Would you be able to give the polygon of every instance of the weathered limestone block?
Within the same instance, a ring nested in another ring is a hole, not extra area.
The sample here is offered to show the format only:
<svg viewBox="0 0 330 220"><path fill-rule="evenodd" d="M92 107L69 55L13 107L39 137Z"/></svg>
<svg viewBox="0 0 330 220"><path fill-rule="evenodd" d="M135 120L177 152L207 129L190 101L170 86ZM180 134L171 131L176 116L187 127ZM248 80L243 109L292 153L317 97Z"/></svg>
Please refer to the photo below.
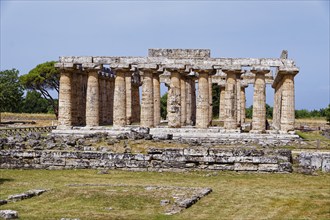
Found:
<svg viewBox="0 0 330 220"><path fill-rule="evenodd" d="M58 129L65 128L68 126L72 126L72 72L67 70L62 70L60 76L59 100L59 124Z"/></svg>
<svg viewBox="0 0 330 220"><path fill-rule="evenodd" d="M210 50L208 49L149 49L148 52L148 56L151 57L159 57L178 58L209 58L210 56Z"/></svg>
<svg viewBox="0 0 330 220"><path fill-rule="evenodd" d="M209 81L208 83L209 77L209 73L207 72L201 71L199 72L198 85L198 95L197 100L196 119L196 127L201 128L207 128L209 125L209 110L210 106L209 99Z"/></svg>
<svg viewBox="0 0 330 220"><path fill-rule="evenodd" d="M88 74L87 88L86 107L86 126L98 126L99 124L99 87L98 74L97 70L90 70Z"/></svg>
<svg viewBox="0 0 330 220"><path fill-rule="evenodd" d="M174 70L172 71L171 72L171 80L170 87L168 95L168 103L167 110L168 122L168 126L173 128L177 128L181 127L181 89L180 74L178 70Z"/></svg>
<svg viewBox="0 0 330 220"><path fill-rule="evenodd" d="M142 95L141 104L141 121L140 125L143 127L154 127L154 104L153 83L153 71L150 69L145 69L143 73Z"/></svg>
<svg viewBox="0 0 330 220"><path fill-rule="evenodd" d="M113 120L113 126L116 127L122 127L126 125L126 92L125 73L130 70L126 69L116 69L115 87L114 92L114 99Z"/></svg>
<svg viewBox="0 0 330 220"><path fill-rule="evenodd" d="M11 210L0 210L0 218L7 219L17 219L19 218L18 213L17 211Z"/></svg>

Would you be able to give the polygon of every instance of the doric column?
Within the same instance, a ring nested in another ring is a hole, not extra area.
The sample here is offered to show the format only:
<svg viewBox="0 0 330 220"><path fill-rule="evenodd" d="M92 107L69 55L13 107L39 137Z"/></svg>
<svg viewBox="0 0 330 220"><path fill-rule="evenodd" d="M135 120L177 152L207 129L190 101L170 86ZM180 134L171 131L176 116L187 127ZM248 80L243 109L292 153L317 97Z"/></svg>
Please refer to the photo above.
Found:
<svg viewBox="0 0 330 220"><path fill-rule="evenodd" d="M99 124L99 104L100 106L99 99L99 87L98 74L98 70L94 69L90 69L86 72L88 72L87 88L86 107L86 126L98 126Z"/></svg>
<svg viewBox="0 0 330 220"><path fill-rule="evenodd" d="M158 126L160 123L161 118L160 111L160 101L161 97L160 90L160 82L159 73L154 73L153 76L153 91L154 109L154 126Z"/></svg>
<svg viewBox="0 0 330 220"><path fill-rule="evenodd" d="M213 113L213 109L212 90L213 90L212 87L212 78L211 75L208 79L209 87L208 85L209 93L209 125L212 125Z"/></svg>
<svg viewBox="0 0 330 220"><path fill-rule="evenodd" d="M219 85L220 89L220 94L219 109L219 118L222 122L225 118L225 85Z"/></svg>
<svg viewBox="0 0 330 220"><path fill-rule="evenodd" d="M142 89L141 110L141 121L140 125L143 127L154 127L154 105L153 84L153 70L145 68L143 70L142 68L143 74Z"/></svg>
<svg viewBox="0 0 330 220"><path fill-rule="evenodd" d="M181 80L180 71L184 71L184 65L177 65L177 67L169 68L165 69L171 73L170 78L170 87L168 95L167 116L168 114L168 126L170 127L177 128L181 127L181 83L180 78Z"/></svg>
<svg viewBox="0 0 330 220"><path fill-rule="evenodd" d="M221 70L227 75L226 79L225 94L225 111L224 128L227 129L237 129L237 99L236 101L237 95L237 89L236 80L238 76L240 76L241 72L241 68L238 66L233 66L229 67L225 67Z"/></svg>
<svg viewBox="0 0 330 220"><path fill-rule="evenodd" d="M99 111L99 118L100 124L104 125L104 124L108 123L106 122L107 112L107 103L106 84L106 80L104 76L100 75L99 76L99 98L100 96L99 104L100 102Z"/></svg>
<svg viewBox="0 0 330 220"><path fill-rule="evenodd" d="M115 83L115 79L111 77L109 80L108 87L108 92L109 100L107 108L109 109L109 124L113 124L114 112L114 99Z"/></svg>
<svg viewBox="0 0 330 220"><path fill-rule="evenodd" d="M105 109L105 113L106 117L105 122L106 124L110 124L110 114L111 114L109 106L110 104L110 78L108 75L105 79L105 86L106 96Z"/></svg>
<svg viewBox="0 0 330 220"><path fill-rule="evenodd" d="M188 125L192 125L192 87L191 83L192 79L188 77L187 76L186 83L186 124Z"/></svg>
<svg viewBox="0 0 330 220"><path fill-rule="evenodd" d="M282 91L281 86L282 85L281 83L277 83L276 87L274 88L275 90L274 99L273 112L273 116L272 125L273 129L278 130L280 129L280 125L281 111Z"/></svg>
<svg viewBox="0 0 330 220"><path fill-rule="evenodd" d="M280 67L275 77L272 87L276 89L275 100L276 103L279 103L276 108L276 112L279 112L275 115L277 122L276 120L274 128L279 121L279 127L281 131L286 132L294 130L295 117L294 82L294 77L300 70L296 67Z"/></svg>
<svg viewBox="0 0 330 220"><path fill-rule="evenodd" d="M294 98L295 100L294 93L294 75L288 74L287 74L283 76L282 83L282 104L281 102L282 107L282 111L280 123L280 127L281 131L285 131L285 132L294 130L295 116L295 105Z"/></svg>
<svg viewBox="0 0 330 220"><path fill-rule="evenodd" d="M192 117L192 125L196 125L196 109L197 111L196 104L196 84L195 79L194 77L191 81L191 94L192 100L191 104L192 114L191 119Z"/></svg>
<svg viewBox="0 0 330 220"><path fill-rule="evenodd" d="M197 99L196 120L196 127L201 128L207 128L209 125L209 114L210 110L209 93L209 73L208 71L200 70L196 70L199 74L198 81L198 95Z"/></svg>
<svg viewBox="0 0 330 220"><path fill-rule="evenodd" d="M140 97L139 88L139 84L132 84L132 107L133 111L132 116L132 121L133 123L138 122L140 122L140 117L141 113L140 108Z"/></svg>
<svg viewBox="0 0 330 220"><path fill-rule="evenodd" d="M71 92L72 96L71 100L72 104L71 110L72 118L72 125L74 125L74 126L79 124L78 121L78 116L79 112L78 114L79 106L78 108L79 100L79 93L78 88L79 90L78 81L78 74L77 70L74 70L71 75Z"/></svg>
<svg viewBox="0 0 330 220"><path fill-rule="evenodd" d="M59 98L59 109L58 120L59 124L58 129L69 127L72 126L72 93L72 72L67 69L61 69L60 77Z"/></svg>
<svg viewBox="0 0 330 220"><path fill-rule="evenodd" d="M186 124L186 116L187 118L186 113L187 108L186 101L186 81L184 76L181 76L180 83L181 102L181 126L185 126Z"/></svg>
<svg viewBox="0 0 330 220"><path fill-rule="evenodd" d="M83 74L84 73L80 72L78 74L77 72L76 85L77 89L75 90L77 91L76 96L78 97L76 97L77 115L76 113L77 121L77 125L81 126L84 124L83 115L83 108L84 110L83 103L84 96L83 93Z"/></svg>
<svg viewBox="0 0 330 220"><path fill-rule="evenodd" d="M241 111L240 109L241 113L241 123L245 123L246 115L246 95L245 90L247 86L248 88L248 84L245 83L241 83L240 93L241 103Z"/></svg>
<svg viewBox="0 0 330 220"><path fill-rule="evenodd" d="M253 67L251 71L251 72L255 74L254 90L253 101L253 107L252 124L252 128L251 132L255 132L260 133L265 132L266 128L266 95L265 90L266 86L265 79L265 74L267 74L270 70L269 68L259 67Z"/></svg>
<svg viewBox="0 0 330 220"><path fill-rule="evenodd" d="M87 95L87 88L88 74L85 72L83 72L82 77L82 94L81 105L82 105L81 110L82 124L80 125L86 125L86 111Z"/></svg>
<svg viewBox="0 0 330 220"><path fill-rule="evenodd" d="M115 71L116 75L115 80L114 99L113 114L113 126L116 127L122 127L126 125L126 91L125 74L130 70L127 68L116 68ZM114 69L113 66L112 69Z"/></svg>
<svg viewBox="0 0 330 220"><path fill-rule="evenodd" d="M236 92L237 90L236 96L237 94L236 101L237 101L236 105L237 113L236 111L237 120L237 124L240 125L241 123L241 92L240 94L241 88L241 79L238 77L236 80Z"/></svg>
<svg viewBox="0 0 330 220"><path fill-rule="evenodd" d="M126 124L129 125L132 123L132 73L130 72L126 72L125 74L126 92Z"/></svg>

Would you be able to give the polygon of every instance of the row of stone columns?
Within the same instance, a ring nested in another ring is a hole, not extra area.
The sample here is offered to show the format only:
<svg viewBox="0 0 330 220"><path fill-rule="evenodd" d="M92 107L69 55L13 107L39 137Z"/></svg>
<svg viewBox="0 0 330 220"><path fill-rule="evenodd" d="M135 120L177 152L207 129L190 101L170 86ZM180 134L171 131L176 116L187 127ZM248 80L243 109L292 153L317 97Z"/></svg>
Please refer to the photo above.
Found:
<svg viewBox="0 0 330 220"><path fill-rule="evenodd" d="M138 67L142 78L142 97L140 106L139 83L134 82L131 71L128 67L118 68L113 68L116 74L115 78L100 76L97 69L89 68L84 72L73 69L64 69L61 74L60 81L59 116L60 126L84 125L89 126L95 126L113 123L114 126L123 126L140 121L140 125L146 127L152 127L160 125L160 80L156 65L143 65ZM195 70L198 74L198 98L195 92L195 78L186 74L183 67L166 69L170 72L170 82L168 94L168 127L178 127L195 124L199 128L206 128L212 123L212 83L210 75L213 70ZM245 122L245 105L246 101L245 92L246 85L240 80L241 68L233 66L221 69L226 75L226 81L225 86L220 86L220 107L219 116L224 122L224 129L236 129L240 124ZM273 122L273 128L285 131L292 130L294 126L294 76L297 72L280 69L273 85L275 90ZM266 113L265 74L269 73L269 68L254 67L251 71L255 76L253 102L252 132L260 133L266 131Z"/></svg>

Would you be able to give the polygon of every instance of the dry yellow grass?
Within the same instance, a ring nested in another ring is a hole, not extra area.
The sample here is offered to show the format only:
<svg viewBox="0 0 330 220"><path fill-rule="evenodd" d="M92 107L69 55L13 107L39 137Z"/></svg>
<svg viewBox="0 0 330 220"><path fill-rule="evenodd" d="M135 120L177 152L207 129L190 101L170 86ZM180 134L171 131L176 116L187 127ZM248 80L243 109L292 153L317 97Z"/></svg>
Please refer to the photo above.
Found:
<svg viewBox="0 0 330 220"><path fill-rule="evenodd" d="M57 120L55 114L34 113L13 113L3 112L5 113L1 113L1 120L2 122L11 121L33 121L37 123L33 124L27 124L27 126L50 126L55 125L57 124Z"/></svg>

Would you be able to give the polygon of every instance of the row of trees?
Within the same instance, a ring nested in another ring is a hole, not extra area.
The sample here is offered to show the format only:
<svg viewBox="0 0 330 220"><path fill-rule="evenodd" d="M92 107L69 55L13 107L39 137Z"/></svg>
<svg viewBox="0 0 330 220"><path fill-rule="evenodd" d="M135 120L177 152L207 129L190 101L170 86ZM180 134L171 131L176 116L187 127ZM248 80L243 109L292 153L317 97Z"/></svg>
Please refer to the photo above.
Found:
<svg viewBox="0 0 330 220"><path fill-rule="evenodd" d="M19 71L15 69L0 71L0 112L29 113L54 113L57 117L58 107L58 100L53 98L50 93L54 89L58 94L59 88L59 71L53 67L55 62L47 62L37 66L27 74L19 76Z"/></svg>

